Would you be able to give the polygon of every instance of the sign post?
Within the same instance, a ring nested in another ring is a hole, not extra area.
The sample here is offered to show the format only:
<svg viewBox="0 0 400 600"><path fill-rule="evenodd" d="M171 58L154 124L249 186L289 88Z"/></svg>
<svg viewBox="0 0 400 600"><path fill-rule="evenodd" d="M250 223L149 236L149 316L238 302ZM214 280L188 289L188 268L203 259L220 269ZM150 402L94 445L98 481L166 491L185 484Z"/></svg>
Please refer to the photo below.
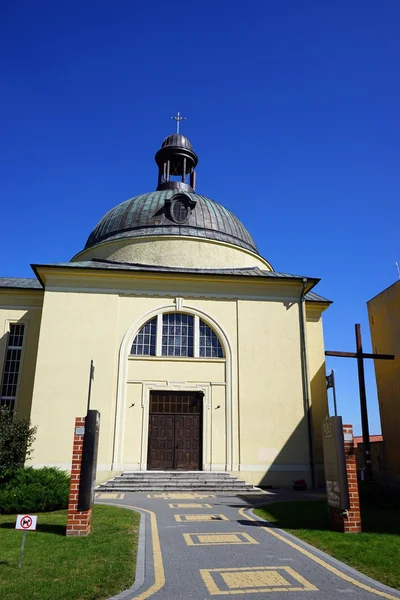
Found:
<svg viewBox="0 0 400 600"><path fill-rule="evenodd" d="M27 531L36 531L37 516L31 515L17 515L17 519L15 527L16 530L22 530L23 534L22 543L20 552L18 568L21 568L24 551L25 544Z"/></svg>
<svg viewBox="0 0 400 600"><path fill-rule="evenodd" d="M326 417L323 426L323 447L327 500L330 519L332 529L346 533L361 533L361 519L359 501L355 454L353 434L351 425L343 425L341 417Z"/></svg>
<svg viewBox="0 0 400 600"><path fill-rule="evenodd" d="M78 510L83 511L88 510L94 505L94 493L96 477L99 434L100 422L100 413L96 410L88 410L85 425L85 431L83 443L82 459L80 481L78 506Z"/></svg>
<svg viewBox="0 0 400 600"><path fill-rule="evenodd" d="M345 456L344 449L344 441L342 421L341 417L327 417L323 424L323 452L328 506L334 508L344 511L349 509L349 498Z"/></svg>
<svg viewBox="0 0 400 600"><path fill-rule="evenodd" d="M331 373L331 374L326 376L326 380L327 390L332 387L333 393L334 414L334 416L337 416L337 408L336 395L335 376L334 371L332 368Z"/></svg>
<svg viewBox="0 0 400 600"><path fill-rule="evenodd" d="M89 534L91 529L91 519L96 476L98 443L99 437L100 413L96 410L89 410L86 417L76 417L75 423L71 471L71 478L66 531L66 536L85 536Z"/></svg>

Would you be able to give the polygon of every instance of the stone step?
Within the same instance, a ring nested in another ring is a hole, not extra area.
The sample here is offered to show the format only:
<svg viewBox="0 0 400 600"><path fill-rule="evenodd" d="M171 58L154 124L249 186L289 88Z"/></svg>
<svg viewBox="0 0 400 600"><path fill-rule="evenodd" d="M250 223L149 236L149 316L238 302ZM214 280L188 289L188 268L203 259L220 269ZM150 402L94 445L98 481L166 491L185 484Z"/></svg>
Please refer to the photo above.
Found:
<svg viewBox="0 0 400 600"><path fill-rule="evenodd" d="M235 478L215 478L207 477L195 478L191 477L173 478L167 476L154 478L150 477L131 477L117 476L112 480L123 482L121 481L132 482L138 481L142 482L151 481L149 482L158 481L168 481L174 483L178 485L190 481L197 481L202 482L206 481L213 482L218 482L233 483L238 480Z"/></svg>
<svg viewBox="0 0 400 600"><path fill-rule="evenodd" d="M149 485L156 485L160 487L167 487L171 489L180 490L184 487L194 489L201 488L218 487L222 489L233 488L252 487L245 484L230 485L229 483L225 485L218 483L185 483L181 485L176 485L172 484L167 481L156 481L143 483L143 482L126 483L122 481L120 482L116 481L114 482L113 481L106 483L107 487L120 487L122 486L127 488L129 487L133 488L138 487L145 487Z"/></svg>
<svg viewBox="0 0 400 600"><path fill-rule="evenodd" d="M136 471L138 472L133 471L129 472L124 472L116 477L132 477L136 478L145 477L155 478L160 477L167 477L179 479L190 477L197 478L202 478L204 477L216 479L236 479L238 478L226 473L221 473L209 471L196 472L186 471L176 472L178 471Z"/></svg>
<svg viewBox="0 0 400 600"><path fill-rule="evenodd" d="M225 472L184 471L180 472L174 471L158 471L130 472L126 471L121 474L97 487L95 491L104 492L167 492L174 493L178 492L191 493L231 493L235 494L262 491L253 486Z"/></svg>
<svg viewBox="0 0 400 600"><path fill-rule="evenodd" d="M134 488L125 486L117 486L113 487L105 486L100 486L96 488L96 492L123 492L127 493L132 492L158 492L181 493L229 493L236 494L262 491L250 486L241 488L223 488L217 486L202 488L183 487L178 490L175 488L171 488L167 486L159 486L153 485L151 486L138 486Z"/></svg>

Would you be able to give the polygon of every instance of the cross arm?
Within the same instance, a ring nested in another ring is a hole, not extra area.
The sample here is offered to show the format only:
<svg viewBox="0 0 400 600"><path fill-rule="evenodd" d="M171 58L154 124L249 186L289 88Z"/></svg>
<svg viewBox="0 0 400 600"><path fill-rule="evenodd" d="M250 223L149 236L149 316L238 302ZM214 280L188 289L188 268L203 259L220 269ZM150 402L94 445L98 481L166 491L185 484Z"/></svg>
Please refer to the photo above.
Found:
<svg viewBox="0 0 400 600"><path fill-rule="evenodd" d="M328 356L343 357L356 358L357 356L357 354L353 352L349 352L333 351L325 351L325 355Z"/></svg>
<svg viewBox="0 0 400 600"><path fill-rule="evenodd" d="M360 353L360 354L352 352L330 351L325 351L325 355L328 356L341 357L356 358L360 357L364 359L375 359L390 360L394 360L395 356L394 355L384 354Z"/></svg>

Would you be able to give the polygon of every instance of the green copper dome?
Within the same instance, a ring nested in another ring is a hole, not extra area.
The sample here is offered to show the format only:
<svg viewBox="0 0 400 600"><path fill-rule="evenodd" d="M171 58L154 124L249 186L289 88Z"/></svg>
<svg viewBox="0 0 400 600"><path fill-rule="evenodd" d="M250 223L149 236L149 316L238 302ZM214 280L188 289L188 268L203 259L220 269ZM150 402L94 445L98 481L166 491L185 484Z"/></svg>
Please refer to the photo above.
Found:
<svg viewBox="0 0 400 600"><path fill-rule="evenodd" d="M101 219L88 238L85 249L91 248L101 243L124 239L141 238L149 236L187 236L220 241L230 243L258 254L257 247L249 232L235 215L218 203L204 196L199 195L191 191L175 189L166 189L140 195L126 201L113 208Z"/></svg>

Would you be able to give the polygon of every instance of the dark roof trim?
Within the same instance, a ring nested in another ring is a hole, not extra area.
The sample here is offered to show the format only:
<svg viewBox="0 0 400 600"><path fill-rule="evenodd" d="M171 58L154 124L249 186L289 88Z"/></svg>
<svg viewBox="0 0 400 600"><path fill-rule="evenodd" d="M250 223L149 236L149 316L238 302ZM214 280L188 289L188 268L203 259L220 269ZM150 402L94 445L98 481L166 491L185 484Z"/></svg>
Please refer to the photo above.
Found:
<svg viewBox="0 0 400 600"><path fill-rule="evenodd" d="M0 288L9 289L25 289L30 290L43 291L43 286L41 283L41 281L35 278L20 278L0 277Z"/></svg>
<svg viewBox="0 0 400 600"><path fill-rule="evenodd" d="M64 263L42 264L32 264L31 266L40 282L45 285L38 271L41 268L86 269L100 271L106 271L115 270L127 273L131 272L150 273L166 273L191 274L211 276L242 277L257 277L284 280L284 279L302 281L306 279L309 284L308 294L320 280L319 278L304 277L304 276L264 270L257 267L240 268L208 269L185 268L162 266L158 266L136 263L132 263L112 261L104 259L94 259L87 261ZM320 301L327 301L316 294L312 301L317 301L316 298Z"/></svg>
<svg viewBox="0 0 400 600"><path fill-rule="evenodd" d="M329 300L322 296L312 291L309 291L305 296L305 300L308 302L322 303L331 304L334 302L330 300Z"/></svg>

